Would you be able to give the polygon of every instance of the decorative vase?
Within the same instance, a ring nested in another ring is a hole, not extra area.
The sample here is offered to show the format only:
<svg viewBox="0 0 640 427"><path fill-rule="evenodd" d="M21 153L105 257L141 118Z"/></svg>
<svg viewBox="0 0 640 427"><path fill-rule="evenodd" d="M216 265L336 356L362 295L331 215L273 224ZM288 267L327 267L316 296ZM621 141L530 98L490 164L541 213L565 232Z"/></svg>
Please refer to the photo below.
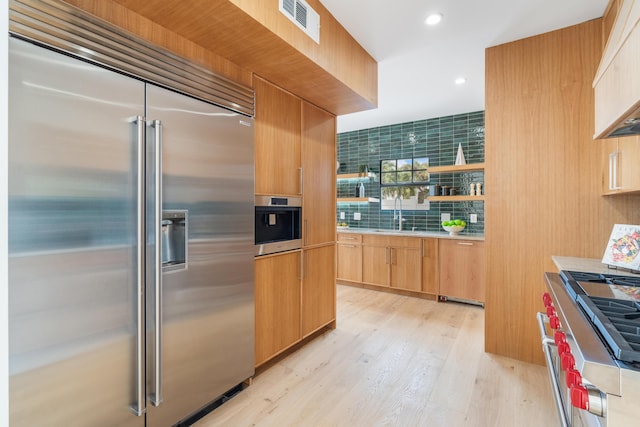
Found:
<svg viewBox="0 0 640 427"><path fill-rule="evenodd" d="M465 165L466 163L461 144L459 144L456 158L455 163L455 165Z"/></svg>

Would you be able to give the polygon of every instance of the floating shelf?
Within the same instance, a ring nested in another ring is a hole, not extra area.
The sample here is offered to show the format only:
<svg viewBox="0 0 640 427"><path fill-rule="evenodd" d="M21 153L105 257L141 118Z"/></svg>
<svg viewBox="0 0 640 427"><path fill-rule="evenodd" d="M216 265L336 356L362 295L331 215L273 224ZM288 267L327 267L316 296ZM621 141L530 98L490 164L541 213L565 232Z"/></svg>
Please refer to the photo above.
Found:
<svg viewBox="0 0 640 427"><path fill-rule="evenodd" d="M374 181L376 177L376 173L370 172L367 173L364 177L362 173L337 174L337 180L361 179L374 179Z"/></svg>
<svg viewBox="0 0 640 427"><path fill-rule="evenodd" d="M484 201L485 199L484 195L479 196L459 195L453 196L427 196L427 200L431 202L443 202L476 201Z"/></svg>
<svg viewBox="0 0 640 427"><path fill-rule="evenodd" d="M346 198L339 198L337 199L337 203L378 203L381 201L377 198L365 197L366 198L348 197Z"/></svg>
<svg viewBox="0 0 640 427"><path fill-rule="evenodd" d="M437 166L430 167L426 170L430 173L436 173L459 172L463 172L480 171L484 170L484 163L475 163L471 164L459 165Z"/></svg>

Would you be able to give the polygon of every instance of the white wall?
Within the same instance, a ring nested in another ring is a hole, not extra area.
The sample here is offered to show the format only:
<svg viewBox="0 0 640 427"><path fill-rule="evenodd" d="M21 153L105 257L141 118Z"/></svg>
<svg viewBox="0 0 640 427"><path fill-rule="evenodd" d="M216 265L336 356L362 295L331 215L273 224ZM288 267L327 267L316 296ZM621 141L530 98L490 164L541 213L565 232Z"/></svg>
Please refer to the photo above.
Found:
<svg viewBox="0 0 640 427"><path fill-rule="evenodd" d="M7 238L8 231L7 220L7 176L8 120L8 9L8 0L0 0L0 33L5 34L5 41L0 44L0 150L0 275L0 426L9 425L8 416L8 313Z"/></svg>

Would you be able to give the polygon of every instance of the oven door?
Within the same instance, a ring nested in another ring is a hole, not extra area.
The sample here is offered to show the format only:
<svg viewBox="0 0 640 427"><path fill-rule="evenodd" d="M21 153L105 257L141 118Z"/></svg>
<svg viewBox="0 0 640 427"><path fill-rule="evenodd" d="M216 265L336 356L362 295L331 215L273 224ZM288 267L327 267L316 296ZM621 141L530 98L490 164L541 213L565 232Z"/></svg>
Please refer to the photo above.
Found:
<svg viewBox="0 0 640 427"><path fill-rule="evenodd" d="M545 359L553 394L554 400L560 421L561 427L604 427L607 425L600 422L601 419L595 415L575 407L571 403L570 394L570 390L567 386L566 375L565 371L562 369L558 352L558 348L553 338L547 334L547 328L551 329L549 325L549 319L546 313L537 312L537 317Z"/></svg>
<svg viewBox="0 0 640 427"><path fill-rule="evenodd" d="M558 350L553 338L547 334L547 326L550 320L545 313L538 312L537 317L547 369L553 393L554 401L560 420L561 427L576 427L571 424L572 413L564 372L561 368Z"/></svg>
<svg viewBox="0 0 640 427"><path fill-rule="evenodd" d="M255 244L256 250L255 255L262 255L297 249L301 248L301 208L296 206L255 206Z"/></svg>

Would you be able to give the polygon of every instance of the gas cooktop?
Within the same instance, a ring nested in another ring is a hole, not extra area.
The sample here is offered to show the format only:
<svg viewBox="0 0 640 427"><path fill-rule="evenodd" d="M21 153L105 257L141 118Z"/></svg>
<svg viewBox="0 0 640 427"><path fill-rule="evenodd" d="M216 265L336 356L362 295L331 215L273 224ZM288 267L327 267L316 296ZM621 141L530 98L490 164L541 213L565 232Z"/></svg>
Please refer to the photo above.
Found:
<svg viewBox="0 0 640 427"><path fill-rule="evenodd" d="M613 356L622 361L632 363L640 363L640 277L609 274L590 273L570 271L561 271L561 276L567 290L591 322L608 346Z"/></svg>
<svg viewBox="0 0 640 427"><path fill-rule="evenodd" d="M623 275L568 271L561 271L560 275L571 296L575 299L581 294L593 294L599 292L606 292L606 288L597 285L608 285L608 289L612 292L608 295L594 295L606 297L609 296L614 298L619 297L622 299L633 299L640 302L640 276L627 276ZM621 291L627 295L627 298L617 292L615 290ZM588 285L591 283L596 285Z"/></svg>

